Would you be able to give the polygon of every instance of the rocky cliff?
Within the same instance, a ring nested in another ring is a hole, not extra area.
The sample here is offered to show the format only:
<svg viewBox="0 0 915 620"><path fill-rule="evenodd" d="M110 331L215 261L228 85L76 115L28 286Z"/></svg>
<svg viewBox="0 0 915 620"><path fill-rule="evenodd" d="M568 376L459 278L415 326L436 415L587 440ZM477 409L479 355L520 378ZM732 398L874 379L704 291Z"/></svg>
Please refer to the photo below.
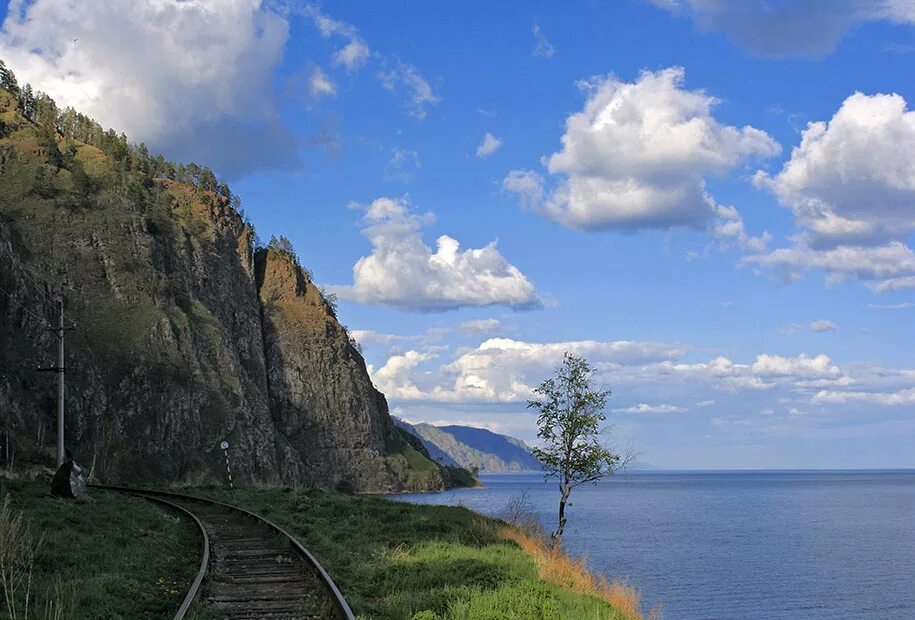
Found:
<svg viewBox="0 0 915 620"><path fill-rule="evenodd" d="M249 481L348 488L373 492L442 488L444 471L412 448L393 427L384 396L373 387L361 357L332 308L288 249L256 248L253 231L232 204L229 188L209 182L196 166L191 174L147 153L71 111L33 120L23 109L22 96L8 88L0 92L0 466L5 465L7 444L14 465L53 463L55 376L35 369L55 365L57 337L46 328L58 319L54 298L63 296L68 324L66 359L67 447L101 479L112 481L221 481L226 473L219 442L228 440L235 477ZM82 130L94 144L75 138Z"/></svg>

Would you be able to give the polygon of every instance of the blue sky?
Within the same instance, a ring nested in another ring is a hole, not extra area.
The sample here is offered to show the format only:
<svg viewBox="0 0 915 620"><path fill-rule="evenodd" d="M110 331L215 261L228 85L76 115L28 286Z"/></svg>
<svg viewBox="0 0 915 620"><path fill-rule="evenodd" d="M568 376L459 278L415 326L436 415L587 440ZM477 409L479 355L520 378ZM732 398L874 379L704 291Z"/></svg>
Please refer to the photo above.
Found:
<svg viewBox="0 0 915 620"><path fill-rule="evenodd" d="M320 284L340 296L340 317L362 343L375 384L387 394L394 413L410 420L480 425L535 441L535 420L524 400L569 349L586 356L597 367L596 381L614 390L607 413L618 445L632 444L646 462L673 468L915 467L915 358L911 346L915 308L915 112L911 70L915 49L915 5L906 0L719 3L711 0L543 3L266 3L253 0L35 1L6 6L0 53L20 78L177 160L196 159L228 178L261 236L286 235Z"/></svg>

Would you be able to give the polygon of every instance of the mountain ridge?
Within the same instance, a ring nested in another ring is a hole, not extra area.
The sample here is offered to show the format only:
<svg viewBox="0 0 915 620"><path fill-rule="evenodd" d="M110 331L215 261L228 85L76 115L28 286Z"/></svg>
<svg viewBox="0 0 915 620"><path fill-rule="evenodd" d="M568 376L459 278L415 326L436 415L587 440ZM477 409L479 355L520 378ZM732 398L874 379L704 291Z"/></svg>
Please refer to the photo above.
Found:
<svg viewBox="0 0 915 620"><path fill-rule="evenodd" d="M433 459L443 464L459 466L468 469L484 472L538 471L542 468L539 461L532 455L529 447L522 440L481 428L458 425L434 425L427 423L410 423L394 416L394 423L419 437Z"/></svg>
<svg viewBox="0 0 915 620"><path fill-rule="evenodd" d="M54 297L63 296L67 319L78 327L66 335L66 446L102 480L125 482L219 482L226 476L219 443L227 439L234 477L243 481L381 492L443 489L448 482L447 471L415 450L395 429L384 396L373 387L362 356L337 316L334 301L320 291L283 238L261 245L229 187L204 166L173 164L69 108L61 112L49 97L18 86L12 73L0 63L0 403L2 434L10 455L0 466L52 465L56 409L54 383L33 370L56 365L56 336L46 329L57 312Z"/></svg>

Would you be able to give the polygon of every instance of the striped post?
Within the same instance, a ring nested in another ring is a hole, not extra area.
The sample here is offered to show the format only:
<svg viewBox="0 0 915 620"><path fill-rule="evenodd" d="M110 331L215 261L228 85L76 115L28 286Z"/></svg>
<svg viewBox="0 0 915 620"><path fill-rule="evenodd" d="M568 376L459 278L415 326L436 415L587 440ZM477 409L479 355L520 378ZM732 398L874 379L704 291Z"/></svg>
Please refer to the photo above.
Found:
<svg viewBox="0 0 915 620"><path fill-rule="evenodd" d="M226 469L230 488L234 489L234 487L230 465L229 457L228 452L229 445L227 441L222 441L221 446L224 451Z"/></svg>

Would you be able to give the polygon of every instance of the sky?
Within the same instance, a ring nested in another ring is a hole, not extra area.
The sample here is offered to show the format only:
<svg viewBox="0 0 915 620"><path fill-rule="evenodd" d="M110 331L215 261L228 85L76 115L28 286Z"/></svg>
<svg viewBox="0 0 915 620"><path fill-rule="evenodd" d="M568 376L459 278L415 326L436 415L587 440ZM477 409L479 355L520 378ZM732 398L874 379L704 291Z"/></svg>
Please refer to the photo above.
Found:
<svg viewBox="0 0 915 620"><path fill-rule="evenodd" d="M525 406L533 388L552 373L566 351L582 355L595 367L594 383L609 390L607 443L636 449L640 460L664 468L915 468L915 253L912 248L915 225L915 0L745 0L652 0L434 3L418 1L308 4L281 0L33 0L4 6L0 55L20 79L175 160L205 164L229 181L262 239L285 234L318 283L339 298L339 316L362 345L374 384L387 395L393 413L410 421L470 424L536 442L536 416Z"/></svg>

